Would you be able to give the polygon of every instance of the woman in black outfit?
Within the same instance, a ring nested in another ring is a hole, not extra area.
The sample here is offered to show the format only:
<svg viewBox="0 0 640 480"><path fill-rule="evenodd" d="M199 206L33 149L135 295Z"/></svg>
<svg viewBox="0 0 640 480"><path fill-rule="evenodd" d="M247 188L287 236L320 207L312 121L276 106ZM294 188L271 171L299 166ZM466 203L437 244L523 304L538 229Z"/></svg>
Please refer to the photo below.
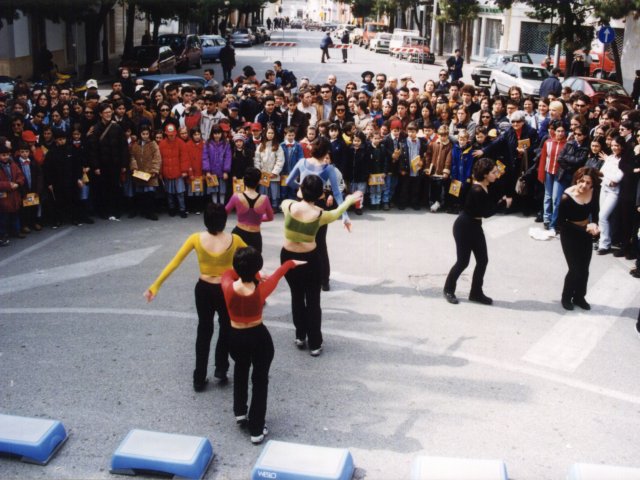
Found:
<svg viewBox="0 0 640 480"><path fill-rule="evenodd" d="M574 175L572 186L565 190L559 205L557 226L561 232L560 236L562 248L569 270L565 278L561 301L563 307L567 310L574 310L574 304L585 310L590 310L590 306L585 298L591 258L593 250L592 245L592 237L599 235L596 208L599 200L592 194L600 183L600 174L595 168L587 167L580 167Z"/></svg>
<svg viewBox="0 0 640 480"><path fill-rule="evenodd" d="M457 280L469 263L472 251L476 260L476 266L474 270L469 300L487 305L492 304L492 299L484 294L482 288L484 275L488 262L487 246L482 226L482 219L492 216L496 211L498 206L510 207L512 199L505 196L496 204L491 198L488 191L488 186L496 181L498 172L493 160L486 158L481 158L473 165L473 177L475 181L468 192L463 209L454 223L453 232L456 244L457 260L447 276L443 293L447 301L452 304L457 304L458 300L455 294Z"/></svg>

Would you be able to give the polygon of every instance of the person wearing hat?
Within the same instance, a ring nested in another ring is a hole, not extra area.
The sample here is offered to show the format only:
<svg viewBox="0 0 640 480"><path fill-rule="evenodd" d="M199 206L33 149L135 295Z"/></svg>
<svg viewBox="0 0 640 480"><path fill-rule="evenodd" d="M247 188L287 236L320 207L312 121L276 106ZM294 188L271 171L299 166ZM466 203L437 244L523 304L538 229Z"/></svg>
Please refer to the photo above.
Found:
<svg viewBox="0 0 640 480"><path fill-rule="evenodd" d="M121 173L125 173L130 161L127 139L122 128L113 121L113 108L107 103L103 103L98 108L99 120L94 126L91 134L87 136L87 151L92 172L92 182L95 195L95 206L98 213L103 219L117 220L121 213L121 200L122 194L120 186Z"/></svg>
<svg viewBox="0 0 640 480"><path fill-rule="evenodd" d="M213 95L205 96L205 110L202 111L200 119L200 130L202 134L203 141L207 141L210 136L211 129L214 125L218 124L220 120L227 117L219 109L220 100L222 95L217 94Z"/></svg>
<svg viewBox="0 0 640 480"><path fill-rule="evenodd" d="M232 130L236 131L244 125L244 119L240 115L240 106L239 102L233 102L229 103L228 113L229 111L228 119L230 123Z"/></svg>
<svg viewBox="0 0 640 480"><path fill-rule="evenodd" d="M362 82L360 86L360 90L366 92L368 96L372 95L375 89L375 86L373 82L374 73L371 71L366 71L361 74Z"/></svg>
<svg viewBox="0 0 640 480"><path fill-rule="evenodd" d="M24 238L24 234L20 232L20 226L19 213L22 203L20 188L24 185L25 179L23 174L19 167L11 158L11 152L5 143L0 143L0 246L5 246L9 244L8 235L21 238Z"/></svg>
<svg viewBox="0 0 640 480"><path fill-rule="evenodd" d="M233 149L230 174L232 178L232 182L243 179L246 169L253 166L254 156L254 152L248 150L247 143L247 136L237 133L232 136L233 145Z"/></svg>
<svg viewBox="0 0 640 480"><path fill-rule="evenodd" d="M222 67L223 73L223 80L228 81L232 80L232 71L236 64L235 55L235 51L230 40L227 40L226 44L220 51L220 62Z"/></svg>

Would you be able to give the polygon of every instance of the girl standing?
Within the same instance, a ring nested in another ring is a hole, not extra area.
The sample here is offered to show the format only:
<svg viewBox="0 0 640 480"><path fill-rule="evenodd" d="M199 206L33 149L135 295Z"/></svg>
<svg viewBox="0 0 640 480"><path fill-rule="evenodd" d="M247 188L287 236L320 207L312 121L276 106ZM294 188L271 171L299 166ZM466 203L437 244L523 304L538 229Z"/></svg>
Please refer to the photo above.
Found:
<svg viewBox="0 0 640 480"><path fill-rule="evenodd" d="M200 215L204 208L204 192L206 188L203 179L203 171L202 167L204 142L202 140L202 136L199 128L192 128L190 131L190 138L187 144L187 153L190 165L189 174L189 179L187 191L187 198L188 210L192 213Z"/></svg>
<svg viewBox="0 0 640 480"><path fill-rule="evenodd" d="M223 132L220 126L214 125L211 129L211 133L208 140L203 148L202 167L203 172L206 177L207 187L207 193L211 194L211 199L214 204L224 204L227 191L226 185L231 167L231 146L223 137Z"/></svg>
<svg viewBox="0 0 640 480"><path fill-rule="evenodd" d="M161 167L161 160L160 151L157 143L151 139L151 128L147 125L140 127L138 141L131 146L131 157L130 168L133 173L133 180L136 193L136 203L141 214L146 218L157 222L158 218L154 211L154 198L155 192L159 184L158 180ZM135 177L136 171L143 172L151 175L147 181Z"/></svg>
<svg viewBox="0 0 640 480"><path fill-rule="evenodd" d="M626 143L623 137L617 136L611 142L611 155L607 156L600 171L602 175L602 187L600 192L599 203L600 208L598 225L600 232L598 255L605 255L611 251L611 241L610 224L609 219L613 212L618 202L620 187L619 185L623 178L624 174L619 165L624 148Z"/></svg>
<svg viewBox="0 0 640 480"><path fill-rule="evenodd" d="M576 172L573 178L573 185L565 190L559 205L558 227L561 231L560 237L562 248L569 270L565 277L561 303L566 310L573 310L574 305L589 311L590 307L585 298L590 264L592 253L592 238L600 234L598 226L594 221L596 200L593 194L594 189L600 182L600 176L597 170L589 167L581 167Z"/></svg>
<svg viewBox="0 0 640 480"><path fill-rule="evenodd" d="M275 129L272 125L268 124L264 136L260 145L256 150L254 160L254 166L262 172L270 175L270 181L268 187L261 185L260 190L262 194L267 195L271 202L273 210L277 210L280 195L280 174L283 168L285 159L284 152L281 146L275 139Z"/></svg>

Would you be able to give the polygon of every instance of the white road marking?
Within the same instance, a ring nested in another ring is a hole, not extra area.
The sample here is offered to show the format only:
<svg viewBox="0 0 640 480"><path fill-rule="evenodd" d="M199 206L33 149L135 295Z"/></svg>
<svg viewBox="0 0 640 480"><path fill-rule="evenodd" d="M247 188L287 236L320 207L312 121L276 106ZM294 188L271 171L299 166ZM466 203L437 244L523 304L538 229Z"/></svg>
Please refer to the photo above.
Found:
<svg viewBox="0 0 640 480"><path fill-rule="evenodd" d="M66 228L35 244L1 261L0 262L0 268L24 256L28 255L37 250L58 239L71 233L75 229L71 228Z"/></svg>
<svg viewBox="0 0 640 480"><path fill-rule="evenodd" d="M640 397L617 390L607 388L530 366L505 362L478 355L458 351L454 353L431 350L427 345L409 341L372 335L360 332L341 330L330 328L323 328L323 334L369 343L430 355L444 356L460 359L498 369L539 378L568 387L625 402L640 405ZM90 314L119 316L126 315L163 317L183 319L196 319L196 313L140 309L84 308L0 308L0 314L5 315L64 314L60 319L71 319L70 314L77 314L85 317ZM266 323L269 327L293 330L293 324L288 321L279 321L265 316Z"/></svg>
<svg viewBox="0 0 640 480"><path fill-rule="evenodd" d="M588 297L593 307L590 312L568 312L537 342L532 346L522 358L526 362L568 372L574 372L590 354L619 317L601 312L612 305L627 306L634 299L638 291L635 282L620 282L620 273L618 268L610 268L594 286L590 287Z"/></svg>
<svg viewBox="0 0 640 480"><path fill-rule="evenodd" d="M55 283L83 278L127 267L138 265L160 247L155 246L142 249L133 250L122 253L106 256L78 263L51 268L4 278L0 280L0 295L16 292Z"/></svg>

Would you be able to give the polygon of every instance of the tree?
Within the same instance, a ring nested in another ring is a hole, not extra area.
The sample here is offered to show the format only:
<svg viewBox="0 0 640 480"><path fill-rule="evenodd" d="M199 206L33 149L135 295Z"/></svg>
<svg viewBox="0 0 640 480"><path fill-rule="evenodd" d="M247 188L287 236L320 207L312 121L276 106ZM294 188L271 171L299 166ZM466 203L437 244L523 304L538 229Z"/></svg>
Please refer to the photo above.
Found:
<svg viewBox="0 0 640 480"><path fill-rule="evenodd" d="M457 42L458 46L464 53L467 63L469 63L471 58L472 38L472 21L477 18L480 9L477 0L440 0L439 4L440 10L440 14L438 20L442 22L450 22L460 26Z"/></svg>
<svg viewBox="0 0 640 480"><path fill-rule="evenodd" d="M608 25L612 19L621 19L626 17L630 14L635 14L637 18L640 11L640 0L620 0L616 1L604 0L585 0L585 4L593 8L593 15L599 19L600 25ZM615 63L616 69L616 80L622 83L622 68L620 54L616 41L611 43L611 48Z"/></svg>
<svg viewBox="0 0 640 480"><path fill-rule="evenodd" d="M587 17L593 8L588 6L586 1L580 0L526 0L522 3L528 4L532 10L528 16L544 23L553 20L557 22L556 27L550 35L550 42L563 45L566 59L566 71L570 73L573 60L573 52L577 49L583 48L589 50L594 34L593 28L585 27ZM496 0L496 4L504 9L511 8L515 0Z"/></svg>

